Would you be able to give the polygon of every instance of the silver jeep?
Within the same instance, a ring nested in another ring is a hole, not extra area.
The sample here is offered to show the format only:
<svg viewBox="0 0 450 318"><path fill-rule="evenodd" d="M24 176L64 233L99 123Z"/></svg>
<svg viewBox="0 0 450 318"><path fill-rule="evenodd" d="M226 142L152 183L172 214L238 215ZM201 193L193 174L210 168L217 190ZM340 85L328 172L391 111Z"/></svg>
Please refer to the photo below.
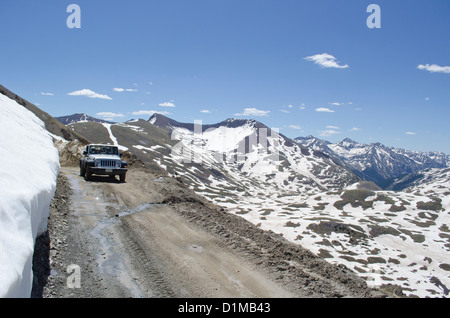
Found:
<svg viewBox="0 0 450 318"><path fill-rule="evenodd" d="M117 146L98 144L92 144L87 146L80 161L80 176L84 177L87 182L90 179L92 175L106 175L114 177L118 175L121 182L125 182L127 167L127 162L120 159L122 155Z"/></svg>

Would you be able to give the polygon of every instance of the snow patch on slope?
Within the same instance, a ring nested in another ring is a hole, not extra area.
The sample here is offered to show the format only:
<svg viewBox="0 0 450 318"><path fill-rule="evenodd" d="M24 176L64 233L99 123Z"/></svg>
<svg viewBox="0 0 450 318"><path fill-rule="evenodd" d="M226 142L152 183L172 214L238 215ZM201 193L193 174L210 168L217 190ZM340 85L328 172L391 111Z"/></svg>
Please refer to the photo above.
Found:
<svg viewBox="0 0 450 318"><path fill-rule="evenodd" d="M101 124L107 129L110 138L113 143L113 145L118 146L119 149L123 151L127 151L128 149L127 147L119 145L117 138L113 135L111 128L112 124L104 123Z"/></svg>

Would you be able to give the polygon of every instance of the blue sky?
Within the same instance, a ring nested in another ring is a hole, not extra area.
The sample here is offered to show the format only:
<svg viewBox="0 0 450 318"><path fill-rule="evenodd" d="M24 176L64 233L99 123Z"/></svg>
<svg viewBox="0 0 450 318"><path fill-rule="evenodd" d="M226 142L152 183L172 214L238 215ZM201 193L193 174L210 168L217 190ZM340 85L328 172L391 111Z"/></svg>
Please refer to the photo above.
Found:
<svg viewBox="0 0 450 318"><path fill-rule="evenodd" d="M2 0L0 15L1 42L0 47L0 83L55 116L84 112L94 117L125 121L132 118L149 118L152 112L158 111L178 121L215 123L231 117L256 119L290 137L312 135L334 142L347 137L363 143L380 142L390 146L413 150L450 152L450 18L450 2L446 0L380 1L345 0L313 1L289 0L166 0L154 1L82 0L62 1ZM365 11L372 2L381 8L381 28L370 29L365 22L370 14ZM70 14L65 10L72 2L81 8L81 28L68 28L66 22Z"/></svg>

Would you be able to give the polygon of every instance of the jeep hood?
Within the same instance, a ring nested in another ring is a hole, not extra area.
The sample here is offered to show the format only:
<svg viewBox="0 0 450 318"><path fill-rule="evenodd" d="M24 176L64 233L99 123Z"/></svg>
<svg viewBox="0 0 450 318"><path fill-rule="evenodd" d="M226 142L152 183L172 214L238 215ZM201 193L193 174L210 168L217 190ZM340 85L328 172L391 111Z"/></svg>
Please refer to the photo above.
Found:
<svg viewBox="0 0 450 318"><path fill-rule="evenodd" d="M95 160L96 159L104 159L117 160L121 160L119 156L115 155L96 154L92 154L94 155L89 155L89 159Z"/></svg>

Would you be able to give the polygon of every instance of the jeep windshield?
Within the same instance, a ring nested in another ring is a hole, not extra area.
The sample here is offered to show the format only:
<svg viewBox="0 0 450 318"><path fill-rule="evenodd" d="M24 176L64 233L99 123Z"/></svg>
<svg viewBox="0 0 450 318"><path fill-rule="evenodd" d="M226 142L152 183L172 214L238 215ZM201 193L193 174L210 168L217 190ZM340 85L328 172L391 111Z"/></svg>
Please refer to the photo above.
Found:
<svg viewBox="0 0 450 318"><path fill-rule="evenodd" d="M107 146L93 145L95 146L90 146L89 153L90 154L99 154L114 155L118 155L118 148L113 146Z"/></svg>

